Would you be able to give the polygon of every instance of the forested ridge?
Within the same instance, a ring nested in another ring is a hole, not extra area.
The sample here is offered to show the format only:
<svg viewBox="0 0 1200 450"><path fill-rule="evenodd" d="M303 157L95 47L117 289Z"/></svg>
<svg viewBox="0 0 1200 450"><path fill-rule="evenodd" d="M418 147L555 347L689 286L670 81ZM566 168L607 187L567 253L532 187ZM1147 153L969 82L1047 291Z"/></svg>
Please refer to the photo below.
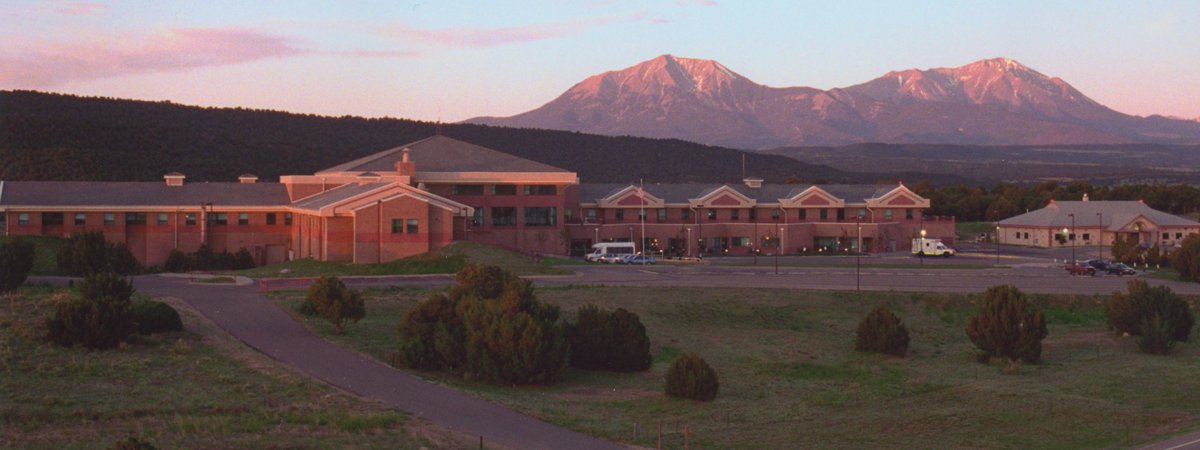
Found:
<svg viewBox="0 0 1200 450"><path fill-rule="evenodd" d="M746 174L762 177L770 183L801 182L869 183L905 179L903 174L855 174L772 155L763 155L677 140L598 136L566 131L518 129L462 124L442 124L390 118L330 117L238 108L208 108L166 103L77 96L26 91L0 91L0 180L65 180L150 181L172 171L183 172L190 181L234 181L239 174L253 173L265 181L277 180L280 175L306 174L356 158L434 135L438 133L579 173L583 182L722 182L740 182L744 154Z"/></svg>

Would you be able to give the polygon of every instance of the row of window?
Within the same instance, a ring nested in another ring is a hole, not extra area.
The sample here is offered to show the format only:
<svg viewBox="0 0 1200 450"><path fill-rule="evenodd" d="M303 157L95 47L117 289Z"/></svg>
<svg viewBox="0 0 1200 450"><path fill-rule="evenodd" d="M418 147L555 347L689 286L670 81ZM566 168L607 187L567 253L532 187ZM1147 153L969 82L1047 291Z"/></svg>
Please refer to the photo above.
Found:
<svg viewBox="0 0 1200 450"><path fill-rule="evenodd" d="M65 225L66 213L60 212L42 212L41 217L43 225ZM144 225L148 223L148 214L143 212L125 212L123 222L127 225ZM220 212L214 212L207 215L208 224L223 225L228 224L228 213ZM73 213L72 224L79 226L87 225L87 215L83 213ZM169 223L170 213L164 212L155 213L155 224L164 225ZM102 219L104 225L115 225L117 220L117 213L103 213ZM238 225L249 225L250 220L249 213L237 213L236 220ZM186 225L197 225L197 213L184 213L184 220ZM30 213L18 213L17 218L18 225L28 225L30 221ZM277 213L266 213L266 225L277 225ZM284 225L292 225L292 213L283 213Z"/></svg>
<svg viewBox="0 0 1200 450"><path fill-rule="evenodd" d="M625 211L629 209L635 213L638 221L646 220L644 209L619 208L614 210L615 221L625 221ZM845 220L845 209L816 209L819 220L829 220L829 211L836 211L836 219L840 221ZM587 209L585 213L588 221L596 221L599 209ZM657 213L657 219L664 222L667 218L667 208L658 208ZM741 209L730 209L730 220L741 220ZM705 209L708 220L717 220L717 209ZM883 209L883 220L894 220L893 209ZM808 220L808 209L799 209L797 215L798 220ZM686 221L692 219L690 209L682 209L680 219ZM771 220L778 221L781 217L781 209L771 209ZM756 221L758 209L748 209L748 221ZM905 209L905 218L911 220L914 216L914 209ZM858 218L868 217L868 211L861 207L858 211Z"/></svg>
<svg viewBox="0 0 1200 450"><path fill-rule="evenodd" d="M551 196L557 194L557 187L553 185L525 185L523 188L523 194L527 196ZM451 191L452 195L484 195L484 185L453 185ZM511 196L517 194L517 185L505 185L499 184L490 186L490 194L496 196Z"/></svg>
<svg viewBox="0 0 1200 450"><path fill-rule="evenodd" d="M524 226L557 226L557 207L523 207ZM490 207L490 224L497 227L512 226L517 226L518 207ZM476 207L471 223L477 226L483 226L486 215L484 207ZM564 213L569 221L571 217L571 210L567 209Z"/></svg>
<svg viewBox="0 0 1200 450"><path fill-rule="evenodd" d="M391 230L392 234L417 234L419 231L419 224L418 219L392 219L391 226Z"/></svg>

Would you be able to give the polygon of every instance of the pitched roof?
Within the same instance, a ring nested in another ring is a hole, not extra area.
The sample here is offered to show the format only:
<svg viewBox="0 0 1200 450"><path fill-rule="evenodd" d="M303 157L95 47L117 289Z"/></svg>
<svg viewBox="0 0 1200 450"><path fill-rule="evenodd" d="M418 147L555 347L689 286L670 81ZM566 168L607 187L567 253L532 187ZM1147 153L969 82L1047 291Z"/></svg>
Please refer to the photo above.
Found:
<svg viewBox="0 0 1200 450"><path fill-rule="evenodd" d="M217 206L285 206L290 202L285 185L275 183L186 183L181 186L168 186L162 182L101 182L79 181L5 181L0 199L0 206L59 206L63 207L110 206L124 207L145 206L187 206L211 203Z"/></svg>
<svg viewBox="0 0 1200 450"><path fill-rule="evenodd" d="M1160 226L1200 226L1199 223L1156 210L1139 201L1055 201L1043 208L1000 221L999 225L1059 228L1072 226L1071 214L1074 214L1074 227L1094 227L1101 225L1108 229L1119 229L1140 216Z"/></svg>
<svg viewBox="0 0 1200 450"><path fill-rule="evenodd" d="M381 182L377 183L372 183L358 184L354 183L346 184L312 196L301 199L292 204L293 207L308 210L317 210L360 195L394 184L390 182Z"/></svg>
<svg viewBox="0 0 1200 450"><path fill-rule="evenodd" d="M402 150L407 147L410 151L410 161L414 162L418 172L556 172L565 173L569 171L455 139L438 135L386 150L316 172L318 173L359 172L370 171L391 173L396 171L395 166L402 159Z"/></svg>
<svg viewBox="0 0 1200 450"><path fill-rule="evenodd" d="M699 183L682 183L678 184L653 184L643 186L646 193L662 199L667 203L686 203L691 199L701 198L724 186L722 185ZM741 184L726 186L760 203L776 203L780 199L793 197L814 185L769 184L758 188L750 188ZM816 186L849 203L862 203L869 199L877 198L893 190L895 186L882 187L874 185L818 185ZM607 197L636 184L604 183L580 183L580 202L591 203Z"/></svg>

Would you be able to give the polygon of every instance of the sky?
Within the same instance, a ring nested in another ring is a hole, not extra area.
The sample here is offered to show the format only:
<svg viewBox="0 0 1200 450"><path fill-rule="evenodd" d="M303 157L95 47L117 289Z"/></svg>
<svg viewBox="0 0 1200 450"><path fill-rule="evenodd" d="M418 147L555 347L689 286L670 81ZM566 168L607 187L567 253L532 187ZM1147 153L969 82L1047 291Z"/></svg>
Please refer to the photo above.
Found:
<svg viewBox="0 0 1200 450"><path fill-rule="evenodd" d="M956 67L987 58L1009 57L1046 75L1060 77L1093 99L1123 113L1200 119L1200 1L821 1L686 0L470 1L282 1L278 0L110 1L6 0L0 3L0 89L22 89L200 105L256 108L337 116L394 117L450 123L478 116L508 116L537 108L591 75L625 68L663 54L715 60L757 83L778 87L805 86L826 89L863 83L893 70Z"/></svg>

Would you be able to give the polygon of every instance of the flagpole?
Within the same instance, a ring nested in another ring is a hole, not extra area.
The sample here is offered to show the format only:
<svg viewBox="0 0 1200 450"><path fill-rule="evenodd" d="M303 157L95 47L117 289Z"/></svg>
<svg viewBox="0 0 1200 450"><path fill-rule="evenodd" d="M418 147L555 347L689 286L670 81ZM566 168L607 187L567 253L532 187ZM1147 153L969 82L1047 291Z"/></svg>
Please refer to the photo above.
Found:
<svg viewBox="0 0 1200 450"><path fill-rule="evenodd" d="M641 227L641 237L643 252L642 265L646 265L646 259L649 255L647 249L645 249L645 220L646 216L645 211L645 203L644 180L639 178L639 195L641 202L641 211L640 215Z"/></svg>

